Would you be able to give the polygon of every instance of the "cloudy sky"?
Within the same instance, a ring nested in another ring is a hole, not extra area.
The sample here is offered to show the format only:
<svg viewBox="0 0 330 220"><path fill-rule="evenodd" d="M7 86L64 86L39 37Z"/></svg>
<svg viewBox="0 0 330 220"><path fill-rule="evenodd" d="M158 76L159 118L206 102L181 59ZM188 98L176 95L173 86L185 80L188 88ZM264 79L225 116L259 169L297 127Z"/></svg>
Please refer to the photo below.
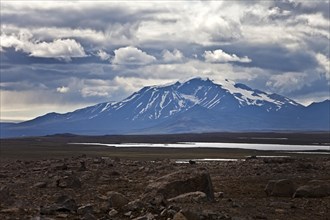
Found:
<svg viewBox="0 0 330 220"><path fill-rule="evenodd" d="M30 1L2 0L0 4L1 16L1 80L0 84L1 106L0 117L1 121L16 121L29 119L48 112L65 112L96 103L110 101L118 101L144 86L166 83L195 76L209 77L217 82L227 79L246 84L253 88L284 95L306 105L315 101L321 101L329 98L330 74L329 18L330 4L329 0L309 1L288 0L264 1L139 1Z"/></svg>

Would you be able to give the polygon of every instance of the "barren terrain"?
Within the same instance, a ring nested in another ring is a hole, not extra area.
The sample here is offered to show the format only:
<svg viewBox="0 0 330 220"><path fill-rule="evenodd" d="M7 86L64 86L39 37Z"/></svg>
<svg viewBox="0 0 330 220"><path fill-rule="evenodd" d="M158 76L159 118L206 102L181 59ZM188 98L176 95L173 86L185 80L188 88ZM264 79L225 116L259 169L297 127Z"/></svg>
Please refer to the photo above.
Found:
<svg viewBox="0 0 330 220"><path fill-rule="evenodd" d="M188 149L130 148L120 149L111 147L67 145L68 142L97 142L91 137L66 136L1 140L0 183L0 219L192 219L330 219L330 158L328 154L292 154L273 151L269 152L261 151L233 149ZM195 158L237 158L237 161L225 161L195 162ZM282 158L262 158L266 155L291 156ZM177 159L191 159L190 163L176 163ZM135 143L139 138L145 142L154 138L135 137ZM124 142L118 136L113 142ZM316 141L328 140L326 135ZM267 185L271 180L276 186ZM105 143L111 143L109 136ZM171 142L178 139L166 139Z"/></svg>

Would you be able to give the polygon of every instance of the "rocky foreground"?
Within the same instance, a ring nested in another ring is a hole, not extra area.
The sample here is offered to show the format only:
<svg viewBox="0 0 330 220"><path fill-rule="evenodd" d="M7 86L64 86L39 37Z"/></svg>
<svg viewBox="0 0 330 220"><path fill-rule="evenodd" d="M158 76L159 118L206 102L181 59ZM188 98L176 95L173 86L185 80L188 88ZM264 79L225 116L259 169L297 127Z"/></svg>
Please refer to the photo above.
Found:
<svg viewBox="0 0 330 220"><path fill-rule="evenodd" d="M173 160L145 161L135 161L106 157L87 157L84 155L68 159L50 159L44 160L7 162L2 159L0 174L0 219L84 219L88 220L101 219L133 219L137 220L168 219L178 220L219 219L330 219L330 157L298 158L258 158L252 157L244 161L227 162L177 163Z"/></svg>

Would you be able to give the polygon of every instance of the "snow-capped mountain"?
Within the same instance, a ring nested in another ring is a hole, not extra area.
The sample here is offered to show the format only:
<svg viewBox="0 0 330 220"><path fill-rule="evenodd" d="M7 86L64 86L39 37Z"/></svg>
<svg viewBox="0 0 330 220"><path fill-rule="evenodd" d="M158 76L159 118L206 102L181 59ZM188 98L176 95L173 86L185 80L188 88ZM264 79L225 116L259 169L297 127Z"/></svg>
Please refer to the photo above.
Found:
<svg viewBox="0 0 330 220"><path fill-rule="evenodd" d="M42 135L58 133L97 134L157 133L198 132L211 131L276 130L323 130L330 127L323 122L315 123L320 115L316 116L307 109L317 108L315 106L305 107L290 99L276 94L271 94L258 90L253 89L243 84L236 84L232 81L226 80L219 85L207 78L194 78L184 81L179 81L173 84L160 86L147 86L120 102L106 102L64 114L50 113L32 120L17 124L13 126L7 126L2 129L2 136ZM315 104L320 111L329 112L324 106Z"/></svg>

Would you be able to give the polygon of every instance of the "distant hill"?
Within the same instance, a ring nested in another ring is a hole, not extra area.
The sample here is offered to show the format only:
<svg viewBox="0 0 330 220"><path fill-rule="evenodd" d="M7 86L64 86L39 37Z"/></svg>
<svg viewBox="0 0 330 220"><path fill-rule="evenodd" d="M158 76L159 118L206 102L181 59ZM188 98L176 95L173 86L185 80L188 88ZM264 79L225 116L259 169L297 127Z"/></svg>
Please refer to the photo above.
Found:
<svg viewBox="0 0 330 220"><path fill-rule="evenodd" d="M145 87L120 102L107 102L88 107L64 114L50 113L22 123L6 125L1 123L1 137L10 137L31 136L50 135L58 133L71 133L85 135L124 134L164 134L193 132L194 133L228 131L236 132L241 131L329 131L330 99L320 103L314 103L306 107L286 97L276 94L270 94L241 84L226 80L219 85L207 78L194 78L186 81L179 81L171 85L153 86Z"/></svg>

